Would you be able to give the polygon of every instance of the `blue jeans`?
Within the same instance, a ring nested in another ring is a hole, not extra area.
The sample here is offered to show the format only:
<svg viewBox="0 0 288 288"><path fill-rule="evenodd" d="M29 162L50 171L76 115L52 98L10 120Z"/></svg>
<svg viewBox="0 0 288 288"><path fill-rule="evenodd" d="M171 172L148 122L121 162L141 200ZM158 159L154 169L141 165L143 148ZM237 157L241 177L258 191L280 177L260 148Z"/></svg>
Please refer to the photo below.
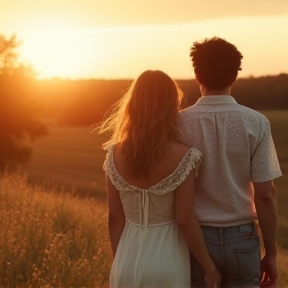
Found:
<svg viewBox="0 0 288 288"><path fill-rule="evenodd" d="M224 288L241 287L259 287L261 274L260 271L260 264L261 258L260 251L259 236L255 225L255 223L241 225L223 228L221 227L201 226L202 230L209 253L217 268L222 277L220 287ZM191 257L191 262L192 288L205 287L204 278L204 271L192 254Z"/></svg>

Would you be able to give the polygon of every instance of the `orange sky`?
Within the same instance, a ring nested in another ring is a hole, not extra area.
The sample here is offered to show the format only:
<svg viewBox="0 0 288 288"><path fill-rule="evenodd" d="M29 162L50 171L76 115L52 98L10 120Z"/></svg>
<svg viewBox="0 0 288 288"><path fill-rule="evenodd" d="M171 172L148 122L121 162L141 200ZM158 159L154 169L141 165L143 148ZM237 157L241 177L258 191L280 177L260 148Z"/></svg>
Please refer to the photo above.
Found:
<svg viewBox="0 0 288 288"><path fill-rule="evenodd" d="M15 33L22 42L19 50L22 60L33 65L40 77L51 77L55 76L77 78L133 78L146 69L161 69L175 78L189 78L193 77L189 56L189 48L194 41L207 37L220 36L235 44L244 55L243 64L243 70L240 75L244 77L251 75L256 76L288 72L288 0L282 0L173 0L39 0L0 0L0 22L1 32L8 36Z"/></svg>

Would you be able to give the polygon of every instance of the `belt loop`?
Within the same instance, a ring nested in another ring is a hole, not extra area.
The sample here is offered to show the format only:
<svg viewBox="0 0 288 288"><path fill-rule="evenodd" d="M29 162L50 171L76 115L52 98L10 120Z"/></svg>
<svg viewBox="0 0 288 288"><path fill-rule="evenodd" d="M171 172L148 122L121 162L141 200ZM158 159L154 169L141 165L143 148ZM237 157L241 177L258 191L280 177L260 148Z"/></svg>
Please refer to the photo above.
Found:
<svg viewBox="0 0 288 288"><path fill-rule="evenodd" d="M223 227L219 227L218 230L218 235L220 243L223 244L224 240L224 228Z"/></svg>

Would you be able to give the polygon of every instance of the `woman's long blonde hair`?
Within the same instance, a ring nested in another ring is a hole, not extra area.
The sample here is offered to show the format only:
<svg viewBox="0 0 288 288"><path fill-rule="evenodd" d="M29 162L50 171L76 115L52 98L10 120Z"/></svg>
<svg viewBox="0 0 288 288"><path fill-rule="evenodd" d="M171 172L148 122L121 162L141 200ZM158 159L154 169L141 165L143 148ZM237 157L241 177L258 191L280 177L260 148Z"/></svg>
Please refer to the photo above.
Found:
<svg viewBox="0 0 288 288"><path fill-rule="evenodd" d="M155 71L149 70L142 73L132 84L130 88L123 98L114 105L110 114L102 124L99 133L108 131L112 133L111 139L102 145L106 150L110 144L114 145L121 142L121 150L125 166L130 176L138 178L148 176L151 170L151 166L165 154L169 142L179 140L180 137L177 125L177 119L178 111L183 95L177 85L168 75L161 71L157 70Z"/></svg>

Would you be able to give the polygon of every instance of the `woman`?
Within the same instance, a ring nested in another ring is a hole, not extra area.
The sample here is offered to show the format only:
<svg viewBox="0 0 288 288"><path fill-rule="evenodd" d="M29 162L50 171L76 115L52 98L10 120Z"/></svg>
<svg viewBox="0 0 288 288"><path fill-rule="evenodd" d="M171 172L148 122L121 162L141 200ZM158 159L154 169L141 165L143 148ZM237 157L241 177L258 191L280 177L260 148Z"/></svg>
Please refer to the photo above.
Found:
<svg viewBox="0 0 288 288"><path fill-rule="evenodd" d="M180 137L177 125L177 117L181 94L175 82L162 71L148 71L142 73L119 103L115 113L111 115L102 125L100 132L112 131L112 138L103 145L108 151L104 165L107 187L109 215L109 235L114 259L110 276L110 287L190 287L190 269L189 248L206 272L205 278L207 287L215 287L218 279L218 273L207 251L202 234L193 207L194 180L200 163L201 152L195 148L190 148L179 142Z"/></svg>

